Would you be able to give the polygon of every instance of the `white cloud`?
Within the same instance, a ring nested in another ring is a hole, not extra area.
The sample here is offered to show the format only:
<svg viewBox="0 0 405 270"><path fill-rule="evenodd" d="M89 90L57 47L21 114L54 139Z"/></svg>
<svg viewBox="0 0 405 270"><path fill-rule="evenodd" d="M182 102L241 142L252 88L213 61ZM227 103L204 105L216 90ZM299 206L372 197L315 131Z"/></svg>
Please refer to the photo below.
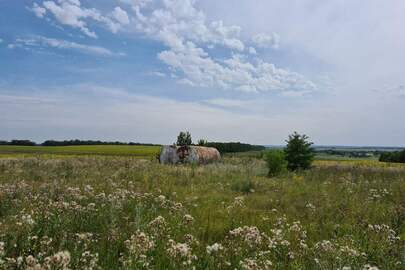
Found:
<svg viewBox="0 0 405 270"><path fill-rule="evenodd" d="M162 72L158 71L152 71L154 72L150 72L147 74L151 76L162 77L166 77L166 74Z"/></svg>
<svg viewBox="0 0 405 270"><path fill-rule="evenodd" d="M182 44L181 49L174 49L161 52L158 58L171 67L183 73L189 85L194 85L202 87L219 87L223 89L232 89L247 92L270 91L311 91L316 89L316 86L311 82L305 79L302 75L282 69L277 68L272 64L260 61L256 63L252 63L239 56L234 56L221 62L218 62L209 57L207 53L202 49L195 46L192 42Z"/></svg>
<svg viewBox="0 0 405 270"><path fill-rule="evenodd" d="M107 16L101 17L101 20L111 32L115 34L122 30L126 25L130 24L130 19L126 11L122 9L119 7L115 7L113 11Z"/></svg>
<svg viewBox="0 0 405 270"><path fill-rule="evenodd" d="M256 49L253 47L249 47L249 53L253 55L256 55L257 53Z"/></svg>
<svg viewBox="0 0 405 270"><path fill-rule="evenodd" d="M180 79L176 82L183 85L191 86L192 87L196 86L191 80L184 78L182 79Z"/></svg>
<svg viewBox="0 0 405 270"><path fill-rule="evenodd" d="M214 99L206 100L205 102L208 104L215 105L213 106L218 106L226 108L236 108L245 109L249 106L255 106L251 102L243 100L231 99L216 98Z"/></svg>
<svg viewBox="0 0 405 270"><path fill-rule="evenodd" d="M97 37L97 35L87 27L87 22L86 24L85 19L89 18L97 21L101 21L101 14L95 9L90 9L82 8L79 1L59 0L58 3L51 1L43 1L43 7L47 10L54 15L54 16L59 23L80 29L82 32L91 37Z"/></svg>
<svg viewBox="0 0 405 270"><path fill-rule="evenodd" d="M55 99L51 99L47 98L39 97L23 96L9 95L0 94L0 104L4 103L9 104L17 104L26 105L33 104L31 105L39 104L52 103L56 101Z"/></svg>
<svg viewBox="0 0 405 270"><path fill-rule="evenodd" d="M273 33L270 35L265 34L261 33L254 36L253 36L252 40L255 45L261 48L271 48L275 49L279 48L280 37L279 36L277 33Z"/></svg>
<svg viewBox="0 0 405 270"><path fill-rule="evenodd" d="M43 18L46 13L46 9L42 7L41 7L36 3L34 1L34 3L31 9L37 17L42 18Z"/></svg>
<svg viewBox="0 0 405 270"><path fill-rule="evenodd" d="M52 14L59 23L80 29L85 34L90 37L96 38L97 34L93 31L89 29L87 20L91 20L100 23L109 29L111 32L116 33L124 26L129 24L130 19L126 11L117 6L110 14L104 15L98 10L94 8L89 9L82 7L80 0L59 0L57 1L44 1L41 6L36 3L34 3L31 9L38 17L42 18L46 15L47 11Z"/></svg>
<svg viewBox="0 0 405 270"><path fill-rule="evenodd" d="M154 0L119 0L119 2L130 5L133 7L142 7L153 1Z"/></svg>
<svg viewBox="0 0 405 270"><path fill-rule="evenodd" d="M0 40L0 44L3 43L3 39L1 37Z"/></svg>
<svg viewBox="0 0 405 270"><path fill-rule="evenodd" d="M35 36L30 38L18 38L13 46L18 47L28 47L32 48L39 47L50 47L60 49L74 50L78 51L82 53L97 55L104 56L123 56L126 54L112 52L112 51L103 47L87 45L58 39L50 38L39 36Z"/></svg>
<svg viewBox="0 0 405 270"><path fill-rule="evenodd" d="M209 22L206 18L205 14L194 6L195 1L189 0L165 0L159 8L151 8L145 3L141 5L132 5L136 15L136 26L138 31L164 43L169 49L158 54L158 58L166 64L175 69L182 77L179 82L190 86L209 87L238 90L247 92L270 91L274 90L283 91L311 91L316 89L315 84L299 74L283 69L276 68L273 64L264 62L253 62L246 58L233 55L229 58L221 61L213 58L201 47L205 46L211 48L215 45L220 45L243 54L245 50L245 45L241 38L241 26L225 26L222 21ZM277 47L279 39L277 33L270 36L262 34L253 39L263 46ZM256 53L255 47L250 47L247 51L251 54Z"/></svg>
<svg viewBox="0 0 405 270"><path fill-rule="evenodd" d="M80 29L89 36L97 36L88 27L86 21L91 19L105 25L108 29L114 33L124 29L135 29L136 32L163 43L168 49L159 53L158 58L175 71L179 78L177 82L191 86L206 87L237 90L247 92L272 91L312 91L316 89L315 84L300 74L284 69L277 68L274 64L261 61L253 61L244 55L253 55L257 53L256 49L252 46L252 42L261 47L278 47L279 36L274 33L270 35L260 34L244 42L242 36L242 27L235 25L226 25L220 20L209 21L204 12L196 8L196 0L121 0L122 3L131 5L135 18L130 18L126 11L120 7L116 7L112 12L102 15L97 9L88 9L81 6L79 1L58 0L58 4L53 1L43 1L43 6L51 12L60 23ZM216 46L224 48L226 52L222 59L216 59L203 49Z"/></svg>
<svg viewBox="0 0 405 270"><path fill-rule="evenodd" d="M238 26L225 26L222 21L218 21L208 22L204 13L194 6L195 1L191 0L163 0L158 2L153 9L147 5L152 1L144 2L132 1L132 5L136 18L136 27L138 31L146 34L150 37L163 41L167 45L171 47L176 43L186 40L192 41L197 44L212 44L221 45L232 50L243 51L246 47L240 38L241 28Z"/></svg>
<svg viewBox="0 0 405 270"><path fill-rule="evenodd" d="M128 25L130 22L129 16L128 16L127 12L119 7L115 7L114 11L112 13L112 17L118 22L122 25Z"/></svg>

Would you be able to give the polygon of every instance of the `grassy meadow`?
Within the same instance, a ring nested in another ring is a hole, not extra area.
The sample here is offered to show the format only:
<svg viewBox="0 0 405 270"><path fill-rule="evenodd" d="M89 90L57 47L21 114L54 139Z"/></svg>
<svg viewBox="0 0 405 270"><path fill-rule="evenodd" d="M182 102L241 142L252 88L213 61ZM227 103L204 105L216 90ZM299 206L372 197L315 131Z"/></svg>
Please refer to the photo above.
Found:
<svg viewBox="0 0 405 270"><path fill-rule="evenodd" d="M0 269L347 269L405 269L405 166L380 163L371 160L359 161L316 161L312 170L296 173L290 173L274 178L268 178L266 166L262 160L243 155L225 157L221 162L204 166L164 166L153 160L154 148L139 149L137 153L148 152L149 158L141 159L127 147L113 146L123 151L123 155L87 155L100 148L89 147L86 155L58 156L62 153L73 154L75 147L54 150L56 155L21 155L16 152L6 152L1 147L0 170ZM102 151L108 152L104 145Z"/></svg>

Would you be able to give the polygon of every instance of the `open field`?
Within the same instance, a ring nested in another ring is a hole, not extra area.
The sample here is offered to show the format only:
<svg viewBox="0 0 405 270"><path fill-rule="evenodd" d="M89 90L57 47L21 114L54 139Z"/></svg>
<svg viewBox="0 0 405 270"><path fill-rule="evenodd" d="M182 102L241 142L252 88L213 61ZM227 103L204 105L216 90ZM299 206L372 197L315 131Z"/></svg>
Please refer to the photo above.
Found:
<svg viewBox="0 0 405 270"><path fill-rule="evenodd" d="M16 146L0 145L0 155L20 154L23 155L102 155L125 156L147 157L154 156L160 151L160 146L142 146L120 145L97 145L63 146L54 146L50 147L38 146Z"/></svg>
<svg viewBox="0 0 405 270"><path fill-rule="evenodd" d="M275 178L268 178L264 161L247 157L225 158L222 162L205 166L163 166L154 161L135 157L101 156L73 156L61 158L53 156L24 157L9 155L0 160L0 269L24 269L31 265L41 265L45 269L103 269L211 269L342 269L349 266L353 269L369 269L367 265L385 269L404 269L405 265L405 166L366 161L317 161L313 170L295 174L291 173Z"/></svg>

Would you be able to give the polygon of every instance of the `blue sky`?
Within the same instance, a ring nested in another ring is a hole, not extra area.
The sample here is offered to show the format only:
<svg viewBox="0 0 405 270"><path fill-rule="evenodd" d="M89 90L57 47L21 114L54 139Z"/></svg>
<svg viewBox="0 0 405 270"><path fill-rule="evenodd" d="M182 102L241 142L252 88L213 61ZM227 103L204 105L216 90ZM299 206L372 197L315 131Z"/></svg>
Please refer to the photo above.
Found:
<svg viewBox="0 0 405 270"><path fill-rule="evenodd" d="M405 22L401 12L405 7L403 1L346 1L336 0L326 1L304 0L284 1L250 0L233 1L193 0L117 0L89 1L85 0L13 1L0 0L0 139L28 138L37 141L48 139L92 139L171 143L180 130L190 130L195 140L202 138L221 141L239 141L262 144L282 144L287 135L295 130L308 134L316 144L363 145L387 145L404 146L405 84L403 65L405 58L405 33L402 28Z"/></svg>

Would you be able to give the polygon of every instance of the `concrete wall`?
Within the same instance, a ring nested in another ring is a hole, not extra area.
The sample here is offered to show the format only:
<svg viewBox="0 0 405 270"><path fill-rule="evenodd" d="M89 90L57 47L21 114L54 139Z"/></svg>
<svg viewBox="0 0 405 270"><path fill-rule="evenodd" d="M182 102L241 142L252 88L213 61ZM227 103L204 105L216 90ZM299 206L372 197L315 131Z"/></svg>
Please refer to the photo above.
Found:
<svg viewBox="0 0 405 270"><path fill-rule="evenodd" d="M193 163L198 164L205 164L219 160L220 160L220 154L218 150L214 148L197 146L176 146L173 145L169 146L163 146L160 154L159 159L160 163L165 164Z"/></svg>

